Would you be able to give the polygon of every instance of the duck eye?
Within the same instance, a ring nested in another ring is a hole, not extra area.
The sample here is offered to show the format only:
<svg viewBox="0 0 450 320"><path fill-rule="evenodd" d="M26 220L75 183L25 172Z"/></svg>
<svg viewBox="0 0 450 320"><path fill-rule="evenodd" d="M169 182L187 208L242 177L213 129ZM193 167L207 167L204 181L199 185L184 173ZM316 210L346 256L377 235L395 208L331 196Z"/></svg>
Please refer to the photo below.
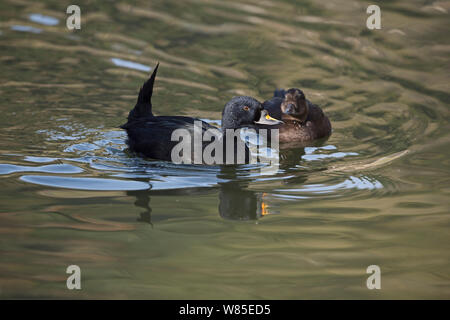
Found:
<svg viewBox="0 0 450 320"><path fill-rule="evenodd" d="M250 107L246 106L245 107L244 105L243 110L248 111L250 110Z"/></svg>

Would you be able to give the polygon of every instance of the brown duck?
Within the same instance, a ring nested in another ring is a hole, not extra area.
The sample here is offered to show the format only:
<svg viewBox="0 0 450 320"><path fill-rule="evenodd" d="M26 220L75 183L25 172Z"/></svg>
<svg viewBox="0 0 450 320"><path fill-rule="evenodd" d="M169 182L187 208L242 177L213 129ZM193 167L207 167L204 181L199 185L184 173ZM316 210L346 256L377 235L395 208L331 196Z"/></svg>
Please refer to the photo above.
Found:
<svg viewBox="0 0 450 320"><path fill-rule="evenodd" d="M331 135L331 123L320 107L312 103L308 100L300 89L293 88L286 90L276 90L273 98L264 102L262 107L270 113L272 117L285 122L277 126L279 130L279 143L298 142L308 142L327 137ZM271 128L275 128L273 125Z"/></svg>

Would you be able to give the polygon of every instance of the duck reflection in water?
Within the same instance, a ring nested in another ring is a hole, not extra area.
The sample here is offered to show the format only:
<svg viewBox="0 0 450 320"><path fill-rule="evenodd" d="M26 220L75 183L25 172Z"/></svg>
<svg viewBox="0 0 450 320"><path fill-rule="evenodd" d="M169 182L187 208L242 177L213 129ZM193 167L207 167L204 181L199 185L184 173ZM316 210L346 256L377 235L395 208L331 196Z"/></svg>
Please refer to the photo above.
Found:
<svg viewBox="0 0 450 320"><path fill-rule="evenodd" d="M135 206L144 209L144 211L140 213L140 215L137 219L137 221L151 224L153 227L151 212L152 214L152 209L150 206L150 195L148 190L137 190L135 191L128 191L125 193L129 196L133 196L136 197L136 201L134 203Z"/></svg>
<svg viewBox="0 0 450 320"><path fill-rule="evenodd" d="M243 175L242 167L238 165L232 165L228 166L221 166L217 175L221 182L218 183L219 194L218 197L219 202L218 207L219 214L222 219L244 221L257 220L269 214L276 213L276 204L271 194L248 189L249 185L253 180L253 178ZM150 205L151 196L168 196L177 197L181 195L204 195L216 192L218 188L186 188L188 189L165 190L149 190L127 191L127 195L135 197L135 206L144 209L136 220L151 224L163 220L179 216L166 212L161 212L161 214L152 215L153 210ZM281 153L280 168L287 173L297 165L301 157L304 153L303 148L299 149L290 149ZM282 184L297 183L304 183L307 179L306 173L299 175L296 168L297 174L287 180L281 180ZM143 181L148 182L148 180L139 179Z"/></svg>
<svg viewBox="0 0 450 320"><path fill-rule="evenodd" d="M229 220L257 220L265 215L269 214L268 203L264 201L265 194L248 190L241 186L241 183L234 181L221 184L219 191L219 215L223 218ZM153 223L173 217L169 212L154 213L150 205L151 196L157 196L154 192L147 190L139 190L137 191L127 191L127 196L132 196L136 198L134 205L143 209L136 221L147 223L153 226ZM184 189L176 190L171 190L169 194L175 197L181 195L191 194L202 195L214 193L214 189L197 188L193 188L188 190ZM168 196L167 191L163 195Z"/></svg>
<svg viewBox="0 0 450 320"><path fill-rule="evenodd" d="M241 179L239 180L237 166L223 166L218 177L227 182L219 183L220 188L219 193L219 213L222 218L230 220L256 220L270 213L268 204L265 200L266 194L259 192L248 190L248 181Z"/></svg>

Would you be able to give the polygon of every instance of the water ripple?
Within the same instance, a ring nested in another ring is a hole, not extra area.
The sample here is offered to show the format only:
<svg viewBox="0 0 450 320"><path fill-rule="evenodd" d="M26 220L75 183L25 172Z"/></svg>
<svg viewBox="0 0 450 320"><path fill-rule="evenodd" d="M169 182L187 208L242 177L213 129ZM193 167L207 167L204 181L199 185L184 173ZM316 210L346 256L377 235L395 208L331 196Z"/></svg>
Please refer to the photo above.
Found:
<svg viewBox="0 0 450 320"><path fill-rule="evenodd" d="M39 28L31 27L33 26L19 25L13 25L12 27L11 25L11 30L16 31L22 32L26 32L38 34L42 32L43 30Z"/></svg>
<svg viewBox="0 0 450 320"><path fill-rule="evenodd" d="M149 72L153 69L151 67L146 65L130 61L125 60L118 58L111 58L111 61L117 66L132 69L142 71Z"/></svg>
<svg viewBox="0 0 450 320"><path fill-rule="evenodd" d="M91 178L63 177L53 176L25 175L20 177L20 180L30 183L53 187L83 190L115 191L118 190L145 190L149 189L149 184L147 183L136 181L126 180Z"/></svg>
<svg viewBox="0 0 450 320"><path fill-rule="evenodd" d="M34 13L36 14L30 14L29 17L30 21L49 26L54 26L59 24L59 19L53 17Z"/></svg>

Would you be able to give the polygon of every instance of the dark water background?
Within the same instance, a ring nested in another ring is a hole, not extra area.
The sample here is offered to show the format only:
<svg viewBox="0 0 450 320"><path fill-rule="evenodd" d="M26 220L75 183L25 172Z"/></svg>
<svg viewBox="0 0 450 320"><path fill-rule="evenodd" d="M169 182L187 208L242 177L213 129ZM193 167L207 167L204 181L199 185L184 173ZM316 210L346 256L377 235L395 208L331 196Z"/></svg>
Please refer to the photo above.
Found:
<svg viewBox="0 0 450 320"><path fill-rule="evenodd" d="M366 27L366 1L236 1L202 0L174 1L76 1L81 9L81 30L71 32L65 25L67 3L56 1L3 0L0 9L0 298L253 298L450 298L449 173L450 36L450 1L373 1L382 7L382 30L369 31ZM330 116L334 131L330 139L319 146L286 152L277 175L261 175L258 166L227 167L183 166L157 161L144 161L126 153L125 134L118 128L135 102L138 90L157 61L161 62L153 103L155 114L181 114L219 121L224 103L235 95L250 95L262 100L269 98L276 87L299 87ZM73 263L82 269L82 291L71 291L66 289L66 268ZM382 290L366 289L366 268L375 263L382 270Z"/></svg>

